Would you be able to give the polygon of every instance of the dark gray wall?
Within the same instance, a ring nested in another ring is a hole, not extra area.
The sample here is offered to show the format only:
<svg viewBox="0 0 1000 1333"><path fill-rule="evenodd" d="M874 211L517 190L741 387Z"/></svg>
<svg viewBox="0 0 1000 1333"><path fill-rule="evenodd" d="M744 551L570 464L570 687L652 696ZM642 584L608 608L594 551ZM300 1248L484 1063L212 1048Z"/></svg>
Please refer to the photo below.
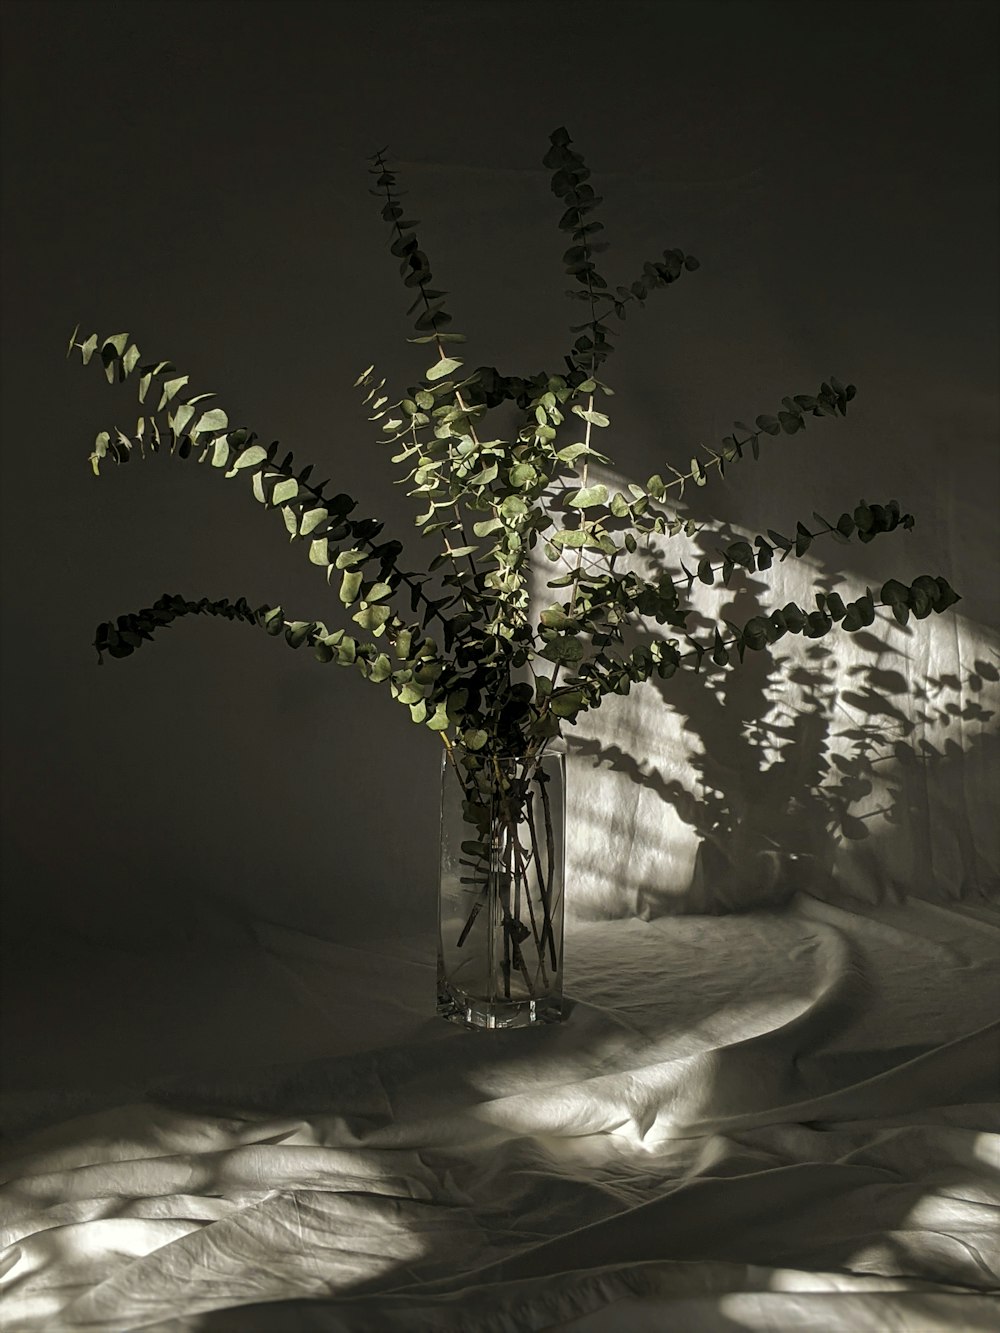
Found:
<svg viewBox="0 0 1000 1333"><path fill-rule="evenodd" d="M810 392L831 372L860 385L853 417L782 443L696 500L730 521L758 527L893 495L919 516L919 528L894 550L847 552L843 566L866 579L942 572L965 594L960 611L991 653L996 641L996 6L976 3L394 3L8 3L4 4L3 863L9 926L36 934L64 930L133 943L236 928L247 913L322 932L391 930L432 919L437 758L432 739L365 681L306 660L247 628L199 620L178 627L131 659L97 668L89 644L95 623L170 591L279 602L301 617L333 615L323 581L239 486L167 458L92 477L85 459L98 428L133 424L133 393L62 359L70 329L132 332L146 357L171 357L238 420L281 440L390 523L411 532L412 517L349 386L372 359L402 387L421 370L375 200L366 193L365 157L388 142L436 274L447 288L471 358L511 372L557 366L576 307L563 301L557 206L540 163L551 128L566 123L604 192L609 271L626 281L666 245L694 250L704 266L629 321L608 374L618 392L612 451L623 472L641 477L790 392Z"/></svg>

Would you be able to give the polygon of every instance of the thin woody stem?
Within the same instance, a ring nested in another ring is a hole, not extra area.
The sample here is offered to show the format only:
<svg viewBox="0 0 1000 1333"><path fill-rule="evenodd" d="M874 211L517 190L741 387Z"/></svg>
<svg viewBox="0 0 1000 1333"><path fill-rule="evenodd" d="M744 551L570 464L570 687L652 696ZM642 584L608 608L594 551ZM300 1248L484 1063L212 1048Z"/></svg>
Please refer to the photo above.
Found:
<svg viewBox="0 0 1000 1333"><path fill-rule="evenodd" d="M532 849L534 853L540 901L543 913L543 927L539 946L542 951L548 939L551 965L554 971L558 968L555 946L550 904L551 890L551 877L553 865L553 847L550 827L546 810L546 862L549 869L548 875L543 873L538 847L538 834L534 816L533 805L528 806L528 815L531 831ZM544 804L544 786L543 788L543 806Z"/></svg>
<svg viewBox="0 0 1000 1333"><path fill-rule="evenodd" d="M543 904L546 914L545 928L548 934L551 962L554 970L558 967L552 921L552 895L554 875L554 835L551 817L551 808L545 783L540 783L546 836L547 866L546 885L543 898Z"/></svg>
<svg viewBox="0 0 1000 1333"><path fill-rule="evenodd" d="M517 863L516 874L516 883L519 889L523 882L525 900L528 910L532 934L538 959L543 985L549 985L544 963L544 945L545 933L539 936L530 889L529 864L524 855L525 850L521 846L515 832L510 834L512 855ZM539 898L545 910L542 892L543 877L540 868L534 826L530 823L529 830L533 860L537 868L537 878ZM531 797L529 793L524 808L530 812L530 803ZM520 917L518 909L515 917Z"/></svg>

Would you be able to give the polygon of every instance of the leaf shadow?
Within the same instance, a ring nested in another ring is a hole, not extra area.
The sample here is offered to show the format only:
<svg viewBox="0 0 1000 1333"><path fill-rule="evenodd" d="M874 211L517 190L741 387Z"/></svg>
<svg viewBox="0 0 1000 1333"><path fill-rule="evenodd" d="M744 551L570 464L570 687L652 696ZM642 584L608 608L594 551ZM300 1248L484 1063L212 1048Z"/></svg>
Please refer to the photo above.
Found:
<svg viewBox="0 0 1000 1333"><path fill-rule="evenodd" d="M927 780L962 791L972 767L1000 748L1000 738L984 729L996 716L997 653L983 645L968 668L919 674L899 635L915 641L914 628L876 620L872 628L851 634L849 662L835 641L804 640L785 651L748 652L742 664L719 668L706 659L699 672L681 670L665 682L652 675L649 682L682 725L687 743L686 772L646 757L654 743L644 738L641 718L628 745L613 738L613 728L567 735L568 752L594 769L607 769L652 793L697 840L689 881L681 885L647 873L630 885L639 917L684 913L713 913L779 907L800 889L824 897L849 888L851 856L862 846L927 821ZM776 587L739 569L711 619L696 611L691 626L700 631L723 619L739 623L768 612ZM990 868L977 845L977 829L953 820L951 827L967 888L989 880ZM828 592L844 584L837 575L816 571L815 590ZM659 546L649 553L650 576L668 571ZM640 629L630 642L651 642L653 633ZM716 549L699 534L700 551Z"/></svg>

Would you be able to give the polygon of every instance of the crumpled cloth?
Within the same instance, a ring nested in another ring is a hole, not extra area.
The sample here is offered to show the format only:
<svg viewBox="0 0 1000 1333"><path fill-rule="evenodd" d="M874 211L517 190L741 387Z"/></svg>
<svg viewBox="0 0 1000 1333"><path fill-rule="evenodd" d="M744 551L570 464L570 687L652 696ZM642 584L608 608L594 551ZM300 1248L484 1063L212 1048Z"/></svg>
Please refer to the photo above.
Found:
<svg viewBox="0 0 1000 1333"><path fill-rule="evenodd" d="M341 948L268 926L256 932L261 1005L271 1003L262 960L268 958L316 1034L315 1054L281 1062L230 1058L215 1042L215 1063L94 1093L89 1112L59 1120L54 1089L14 1106L24 1122L49 1121L8 1146L0 1204L5 1333L158 1330L501 1333L542 1330L913 1330L996 1328L1000 1286L999 911L963 903L831 904L800 892L779 911L572 923L567 942L568 1021L536 1030L473 1034L428 1016L433 986L430 941ZM249 1000L238 1022L251 1047L259 1016ZM197 1002L198 978L191 965L177 983Z"/></svg>

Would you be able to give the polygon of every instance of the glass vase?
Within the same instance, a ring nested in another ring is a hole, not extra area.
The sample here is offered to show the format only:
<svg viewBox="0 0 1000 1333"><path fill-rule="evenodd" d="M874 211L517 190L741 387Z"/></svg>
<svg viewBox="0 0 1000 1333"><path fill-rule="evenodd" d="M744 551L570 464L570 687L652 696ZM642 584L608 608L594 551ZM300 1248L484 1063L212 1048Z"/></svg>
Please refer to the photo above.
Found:
<svg viewBox="0 0 1000 1333"><path fill-rule="evenodd" d="M555 752L538 757L474 756L471 771L449 751L443 758L441 793L438 968L438 1013L450 1020L477 1029L513 1028L562 1020L565 798L564 754Z"/></svg>

